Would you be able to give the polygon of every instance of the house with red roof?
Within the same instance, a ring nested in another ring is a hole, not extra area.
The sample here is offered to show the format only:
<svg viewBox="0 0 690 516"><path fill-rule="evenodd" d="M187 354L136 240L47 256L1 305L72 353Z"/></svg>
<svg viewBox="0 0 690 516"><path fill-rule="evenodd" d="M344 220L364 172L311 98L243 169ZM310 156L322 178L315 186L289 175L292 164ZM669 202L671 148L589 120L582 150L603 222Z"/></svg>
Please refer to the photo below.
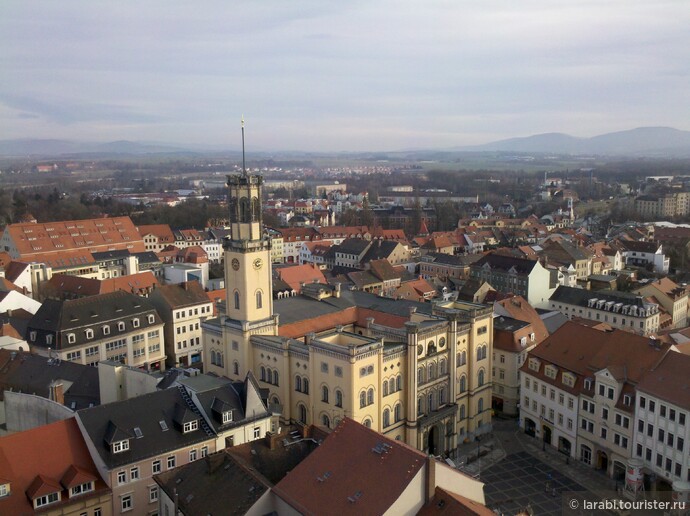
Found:
<svg viewBox="0 0 690 516"><path fill-rule="evenodd" d="M112 496L110 490L102 479L92 459L86 443L74 418L72 418L0 438L0 513L13 516L32 515L38 511L56 514L91 514L104 516L112 514Z"/></svg>

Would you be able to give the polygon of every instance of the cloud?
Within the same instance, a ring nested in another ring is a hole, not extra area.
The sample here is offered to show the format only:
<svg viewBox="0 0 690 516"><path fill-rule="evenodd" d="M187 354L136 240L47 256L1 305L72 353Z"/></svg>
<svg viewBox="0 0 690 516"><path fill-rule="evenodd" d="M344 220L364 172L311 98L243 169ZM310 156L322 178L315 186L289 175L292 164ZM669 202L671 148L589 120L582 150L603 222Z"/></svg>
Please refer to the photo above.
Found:
<svg viewBox="0 0 690 516"><path fill-rule="evenodd" d="M137 4L125 2L107 4L76 0L32 2L6 1L0 21L1 70L0 101L13 108L0 113L28 113L39 117L33 126L28 119L21 127L0 123L4 136L34 136L53 127L39 124L47 120L64 127L74 139L89 133L90 122L117 138L173 139L180 143L224 143L241 112L255 122L255 143L266 148L296 148L309 150L401 148L417 140L436 147L482 142L482 138L505 137L550 131L575 132L586 135L643 125L669 125L687 129L690 109L686 100L690 71L690 11L685 0L567 0L369 1L343 2L265 0L252 3L212 1L184 4L152 0Z"/></svg>

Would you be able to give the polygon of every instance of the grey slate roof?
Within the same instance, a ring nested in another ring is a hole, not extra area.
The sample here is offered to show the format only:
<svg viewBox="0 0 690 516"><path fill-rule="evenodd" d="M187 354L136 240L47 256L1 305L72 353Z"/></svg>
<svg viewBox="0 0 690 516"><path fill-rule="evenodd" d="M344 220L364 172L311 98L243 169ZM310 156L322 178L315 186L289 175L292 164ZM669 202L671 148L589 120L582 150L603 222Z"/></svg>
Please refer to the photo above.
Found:
<svg viewBox="0 0 690 516"><path fill-rule="evenodd" d="M508 271L513 268L520 274L530 274L531 272L538 262L535 260L531 260L501 255L492 253L484 256L474 263L472 267L475 268L479 268L487 264L493 269Z"/></svg>
<svg viewBox="0 0 690 516"><path fill-rule="evenodd" d="M160 260L156 254L152 251L145 251L147 252L136 253L134 254L138 259L140 265L144 264L155 263L160 263Z"/></svg>
<svg viewBox="0 0 690 516"><path fill-rule="evenodd" d="M76 410L100 404L100 389L97 368L65 361L54 361L42 356L21 352L17 352L12 360L12 350L0 350L0 363L2 367L0 371L0 400L5 389L12 389L13 391L33 394L49 399L49 385L56 380L63 380L65 406Z"/></svg>
<svg viewBox="0 0 690 516"><path fill-rule="evenodd" d="M643 308L648 305L641 296L625 292L613 291L594 291L564 286L560 285L550 297L550 301L560 302L574 305L587 306L589 300L595 298L599 300L618 302Z"/></svg>
<svg viewBox="0 0 690 516"><path fill-rule="evenodd" d="M179 388L170 388L129 399L79 411L77 415L89 439L93 442L95 449L108 468L112 469L166 453L210 439L200 424L198 429L185 434L173 418L178 404L186 404ZM113 454L107 442L114 425L123 436L131 435L129 442L129 450ZM142 438L136 438L134 428L140 428Z"/></svg>
<svg viewBox="0 0 690 516"><path fill-rule="evenodd" d="M96 262L108 261L117 260L121 260L129 257L131 253L127 250L115 250L111 251L99 252L91 253Z"/></svg>
<svg viewBox="0 0 690 516"><path fill-rule="evenodd" d="M348 238L340 244L336 246L331 246L335 248L335 252L340 253L354 255L358 256L365 252L371 243L371 242L361 238Z"/></svg>

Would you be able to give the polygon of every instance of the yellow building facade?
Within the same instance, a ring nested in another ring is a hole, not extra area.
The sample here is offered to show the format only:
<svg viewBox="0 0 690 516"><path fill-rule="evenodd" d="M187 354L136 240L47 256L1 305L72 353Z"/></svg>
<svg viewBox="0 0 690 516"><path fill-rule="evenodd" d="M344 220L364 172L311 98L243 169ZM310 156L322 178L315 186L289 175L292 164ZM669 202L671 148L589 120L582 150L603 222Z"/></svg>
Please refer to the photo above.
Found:
<svg viewBox="0 0 690 516"><path fill-rule="evenodd" d="M250 370L268 392L269 404L282 421L335 427L345 415L388 436L435 455L454 456L458 443L487 431L491 422L491 367L493 340L493 308L478 304L454 302L422 303L389 299L321 284L306 285L299 296L273 301L269 242L261 222L261 176L229 176L232 235L225 243L226 313L202 324L205 371L240 380Z"/></svg>

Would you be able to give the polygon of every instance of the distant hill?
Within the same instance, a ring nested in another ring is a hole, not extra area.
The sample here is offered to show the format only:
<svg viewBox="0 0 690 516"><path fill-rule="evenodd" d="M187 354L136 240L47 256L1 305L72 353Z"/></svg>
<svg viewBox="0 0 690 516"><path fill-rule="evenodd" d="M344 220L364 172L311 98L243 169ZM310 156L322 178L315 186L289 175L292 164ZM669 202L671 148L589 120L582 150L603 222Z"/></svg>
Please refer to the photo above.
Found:
<svg viewBox="0 0 690 516"><path fill-rule="evenodd" d="M82 155L92 157L118 155L172 154L189 153L194 152L179 146L165 144L133 142L124 140L104 143L95 143L50 139L18 139L14 140L0 140L0 155L7 156L24 156L43 157L78 156Z"/></svg>
<svg viewBox="0 0 690 516"><path fill-rule="evenodd" d="M517 138L513 138L476 146L455 148L459 151L499 151L523 153L582 154L593 155L669 157L690 156L690 131L684 131L666 127L643 127L630 130L604 134L589 138L579 138L560 133L549 133Z"/></svg>

